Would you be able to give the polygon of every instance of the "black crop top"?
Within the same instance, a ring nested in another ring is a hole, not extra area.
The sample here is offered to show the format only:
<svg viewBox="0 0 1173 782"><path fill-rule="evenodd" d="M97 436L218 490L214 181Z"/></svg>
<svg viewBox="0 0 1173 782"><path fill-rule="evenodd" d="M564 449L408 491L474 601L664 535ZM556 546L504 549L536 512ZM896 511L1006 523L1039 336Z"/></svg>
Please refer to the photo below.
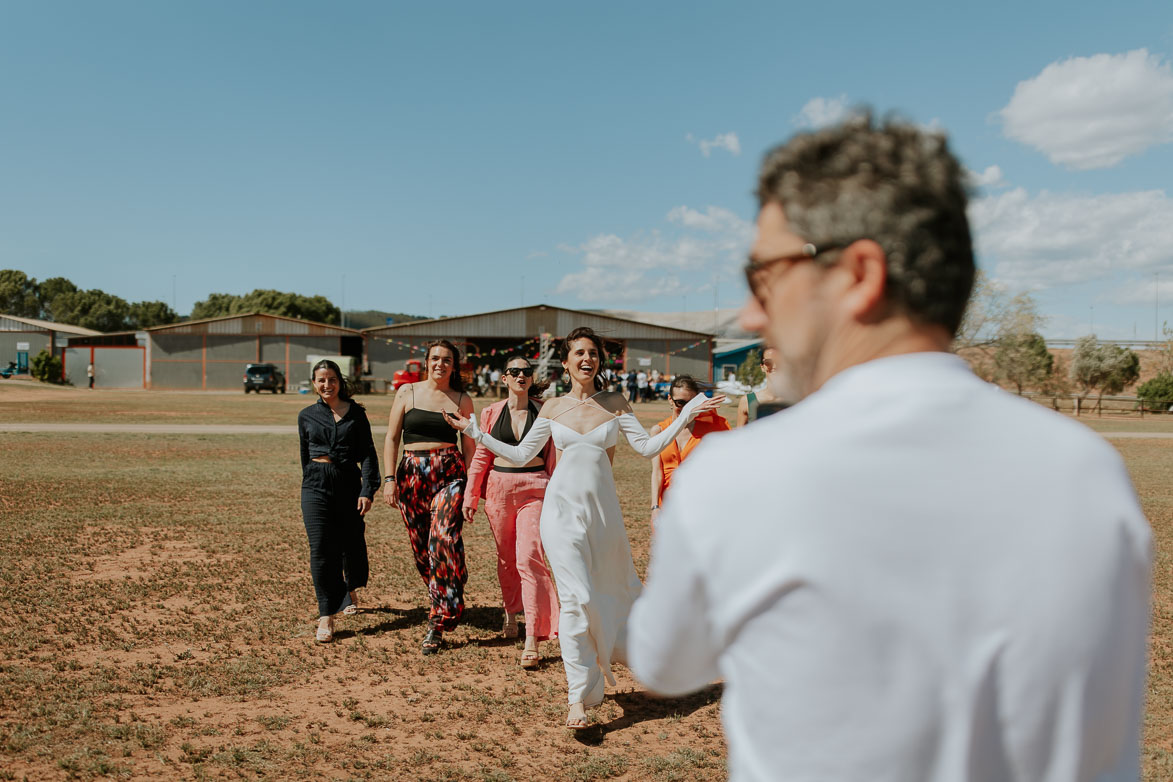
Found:
<svg viewBox="0 0 1173 782"><path fill-rule="evenodd" d="M442 413L417 408L413 408L404 414L402 440L405 445L423 442L457 443L457 431L448 424Z"/></svg>
<svg viewBox="0 0 1173 782"><path fill-rule="evenodd" d="M515 435L512 424L511 411L507 408L502 410L490 435L504 444L511 445L518 445L520 441ZM527 406L527 416L521 439L529 432L538 416L538 412L531 401Z"/></svg>

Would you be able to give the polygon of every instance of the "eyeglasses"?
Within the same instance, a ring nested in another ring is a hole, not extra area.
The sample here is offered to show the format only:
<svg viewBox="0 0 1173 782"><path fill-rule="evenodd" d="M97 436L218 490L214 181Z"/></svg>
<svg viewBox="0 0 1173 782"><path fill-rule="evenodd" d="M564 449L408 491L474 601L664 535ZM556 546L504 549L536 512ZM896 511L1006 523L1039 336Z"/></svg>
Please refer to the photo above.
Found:
<svg viewBox="0 0 1173 782"><path fill-rule="evenodd" d="M669 399L673 405L678 409L682 409L690 400L684 400L675 398Z"/></svg>
<svg viewBox="0 0 1173 782"><path fill-rule="evenodd" d="M505 373L515 378L521 376L532 377L534 373L533 367L526 367L522 368L516 367L505 369Z"/></svg>
<svg viewBox="0 0 1173 782"><path fill-rule="evenodd" d="M744 269L747 285L754 296L760 303L764 303L762 288L761 272L770 267L785 261L794 261L811 260L821 254L832 250L841 249L848 245L829 243L817 246L813 243L806 243L799 253L784 255L762 260L749 259L745 265Z"/></svg>

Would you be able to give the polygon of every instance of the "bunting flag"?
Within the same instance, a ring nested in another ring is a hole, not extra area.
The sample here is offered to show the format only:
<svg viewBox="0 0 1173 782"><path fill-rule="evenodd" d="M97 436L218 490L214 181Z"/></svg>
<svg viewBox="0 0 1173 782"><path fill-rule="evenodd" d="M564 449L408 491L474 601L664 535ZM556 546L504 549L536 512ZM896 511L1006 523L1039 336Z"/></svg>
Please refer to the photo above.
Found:
<svg viewBox="0 0 1173 782"><path fill-rule="evenodd" d="M689 351L701 345L709 342L710 341L706 338L697 341L685 347L669 351L667 351L665 355L671 356Z"/></svg>
<svg viewBox="0 0 1173 782"><path fill-rule="evenodd" d="M515 353L524 352L528 355L530 351L526 350L540 343L540 337L529 339L514 346L506 348L493 348L487 351L483 351L477 346L470 344L465 344L466 350L465 355L469 358L484 358ZM379 337L384 343L407 349L412 356L417 352L422 354L425 350L426 343L418 344L387 338ZM663 355L672 356L690 351L709 342L707 337L683 347L668 351ZM531 357L536 360L540 357L536 351Z"/></svg>
<svg viewBox="0 0 1173 782"><path fill-rule="evenodd" d="M514 346L506 348L493 348L488 351L483 351L477 346L470 344L465 344L465 356L471 358L483 358L491 356L504 355L520 352L539 343L540 338L532 338ZM379 339L389 345L394 345L408 350L410 354L424 353L427 343L419 344L411 343L393 339L380 337ZM536 353L533 358L538 359Z"/></svg>

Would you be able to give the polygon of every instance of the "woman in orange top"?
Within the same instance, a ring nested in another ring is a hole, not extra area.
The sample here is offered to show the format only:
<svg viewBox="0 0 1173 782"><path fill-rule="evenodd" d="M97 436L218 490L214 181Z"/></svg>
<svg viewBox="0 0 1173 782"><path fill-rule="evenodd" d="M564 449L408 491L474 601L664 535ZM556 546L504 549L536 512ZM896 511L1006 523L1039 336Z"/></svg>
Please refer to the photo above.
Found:
<svg viewBox="0 0 1173 782"><path fill-rule="evenodd" d="M671 482L674 471L691 452L705 435L713 432L730 430L730 425L716 410L700 414L682 430L678 437L653 459L651 486L651 521L654 526L665 493ZM667 428L674 420L684 406L701 392L700 384L689 375L679 375L673 381L669 390L669 398L673 406L673 415L656 425L651 432L653 436Z"/></svg>

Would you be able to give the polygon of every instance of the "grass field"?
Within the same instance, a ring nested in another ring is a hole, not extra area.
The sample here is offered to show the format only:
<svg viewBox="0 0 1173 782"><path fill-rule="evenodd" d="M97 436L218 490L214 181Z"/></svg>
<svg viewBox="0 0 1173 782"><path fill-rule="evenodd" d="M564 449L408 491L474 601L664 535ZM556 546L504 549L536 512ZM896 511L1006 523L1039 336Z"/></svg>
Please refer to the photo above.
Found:
<svg viewBox="0 0 1173 782"><path fill-rule="evenodd" d="M533 673L517 668L518 644L501 640L493 545L483 513L466 530L470 571L467 620L443 653L427 660L417 653L425 622L424 597L399 516L378 499L367 524L373 576L361 615L341 622L336 644L314 645L315 612L299 506L296 443L284 435L53 434L0 434L5 456L0 487L0 593L7 618L0 628L0 779L123 778L206 778L491 780L526 779L723 779L725 772L717 686L687 699L652 699L619 667L620 691L594 713L601 725L580 740L558 727L565 717L565 683L555 642L542 645L547 664ZM1118 440L1157 536L1158 558L1144 758L1146 781L1173 779L1173 504L1168 488L1173 471L1173 445L1165 439ZM0 421L290 423L306 397L58 391L32 399L0 386ZM640 573L647 567L647 463L622 446L616 456L617 481ZM384 420L390 399L366 398L374 421ZM648 425L667 414L666 403L639 410Z"/></svg>

